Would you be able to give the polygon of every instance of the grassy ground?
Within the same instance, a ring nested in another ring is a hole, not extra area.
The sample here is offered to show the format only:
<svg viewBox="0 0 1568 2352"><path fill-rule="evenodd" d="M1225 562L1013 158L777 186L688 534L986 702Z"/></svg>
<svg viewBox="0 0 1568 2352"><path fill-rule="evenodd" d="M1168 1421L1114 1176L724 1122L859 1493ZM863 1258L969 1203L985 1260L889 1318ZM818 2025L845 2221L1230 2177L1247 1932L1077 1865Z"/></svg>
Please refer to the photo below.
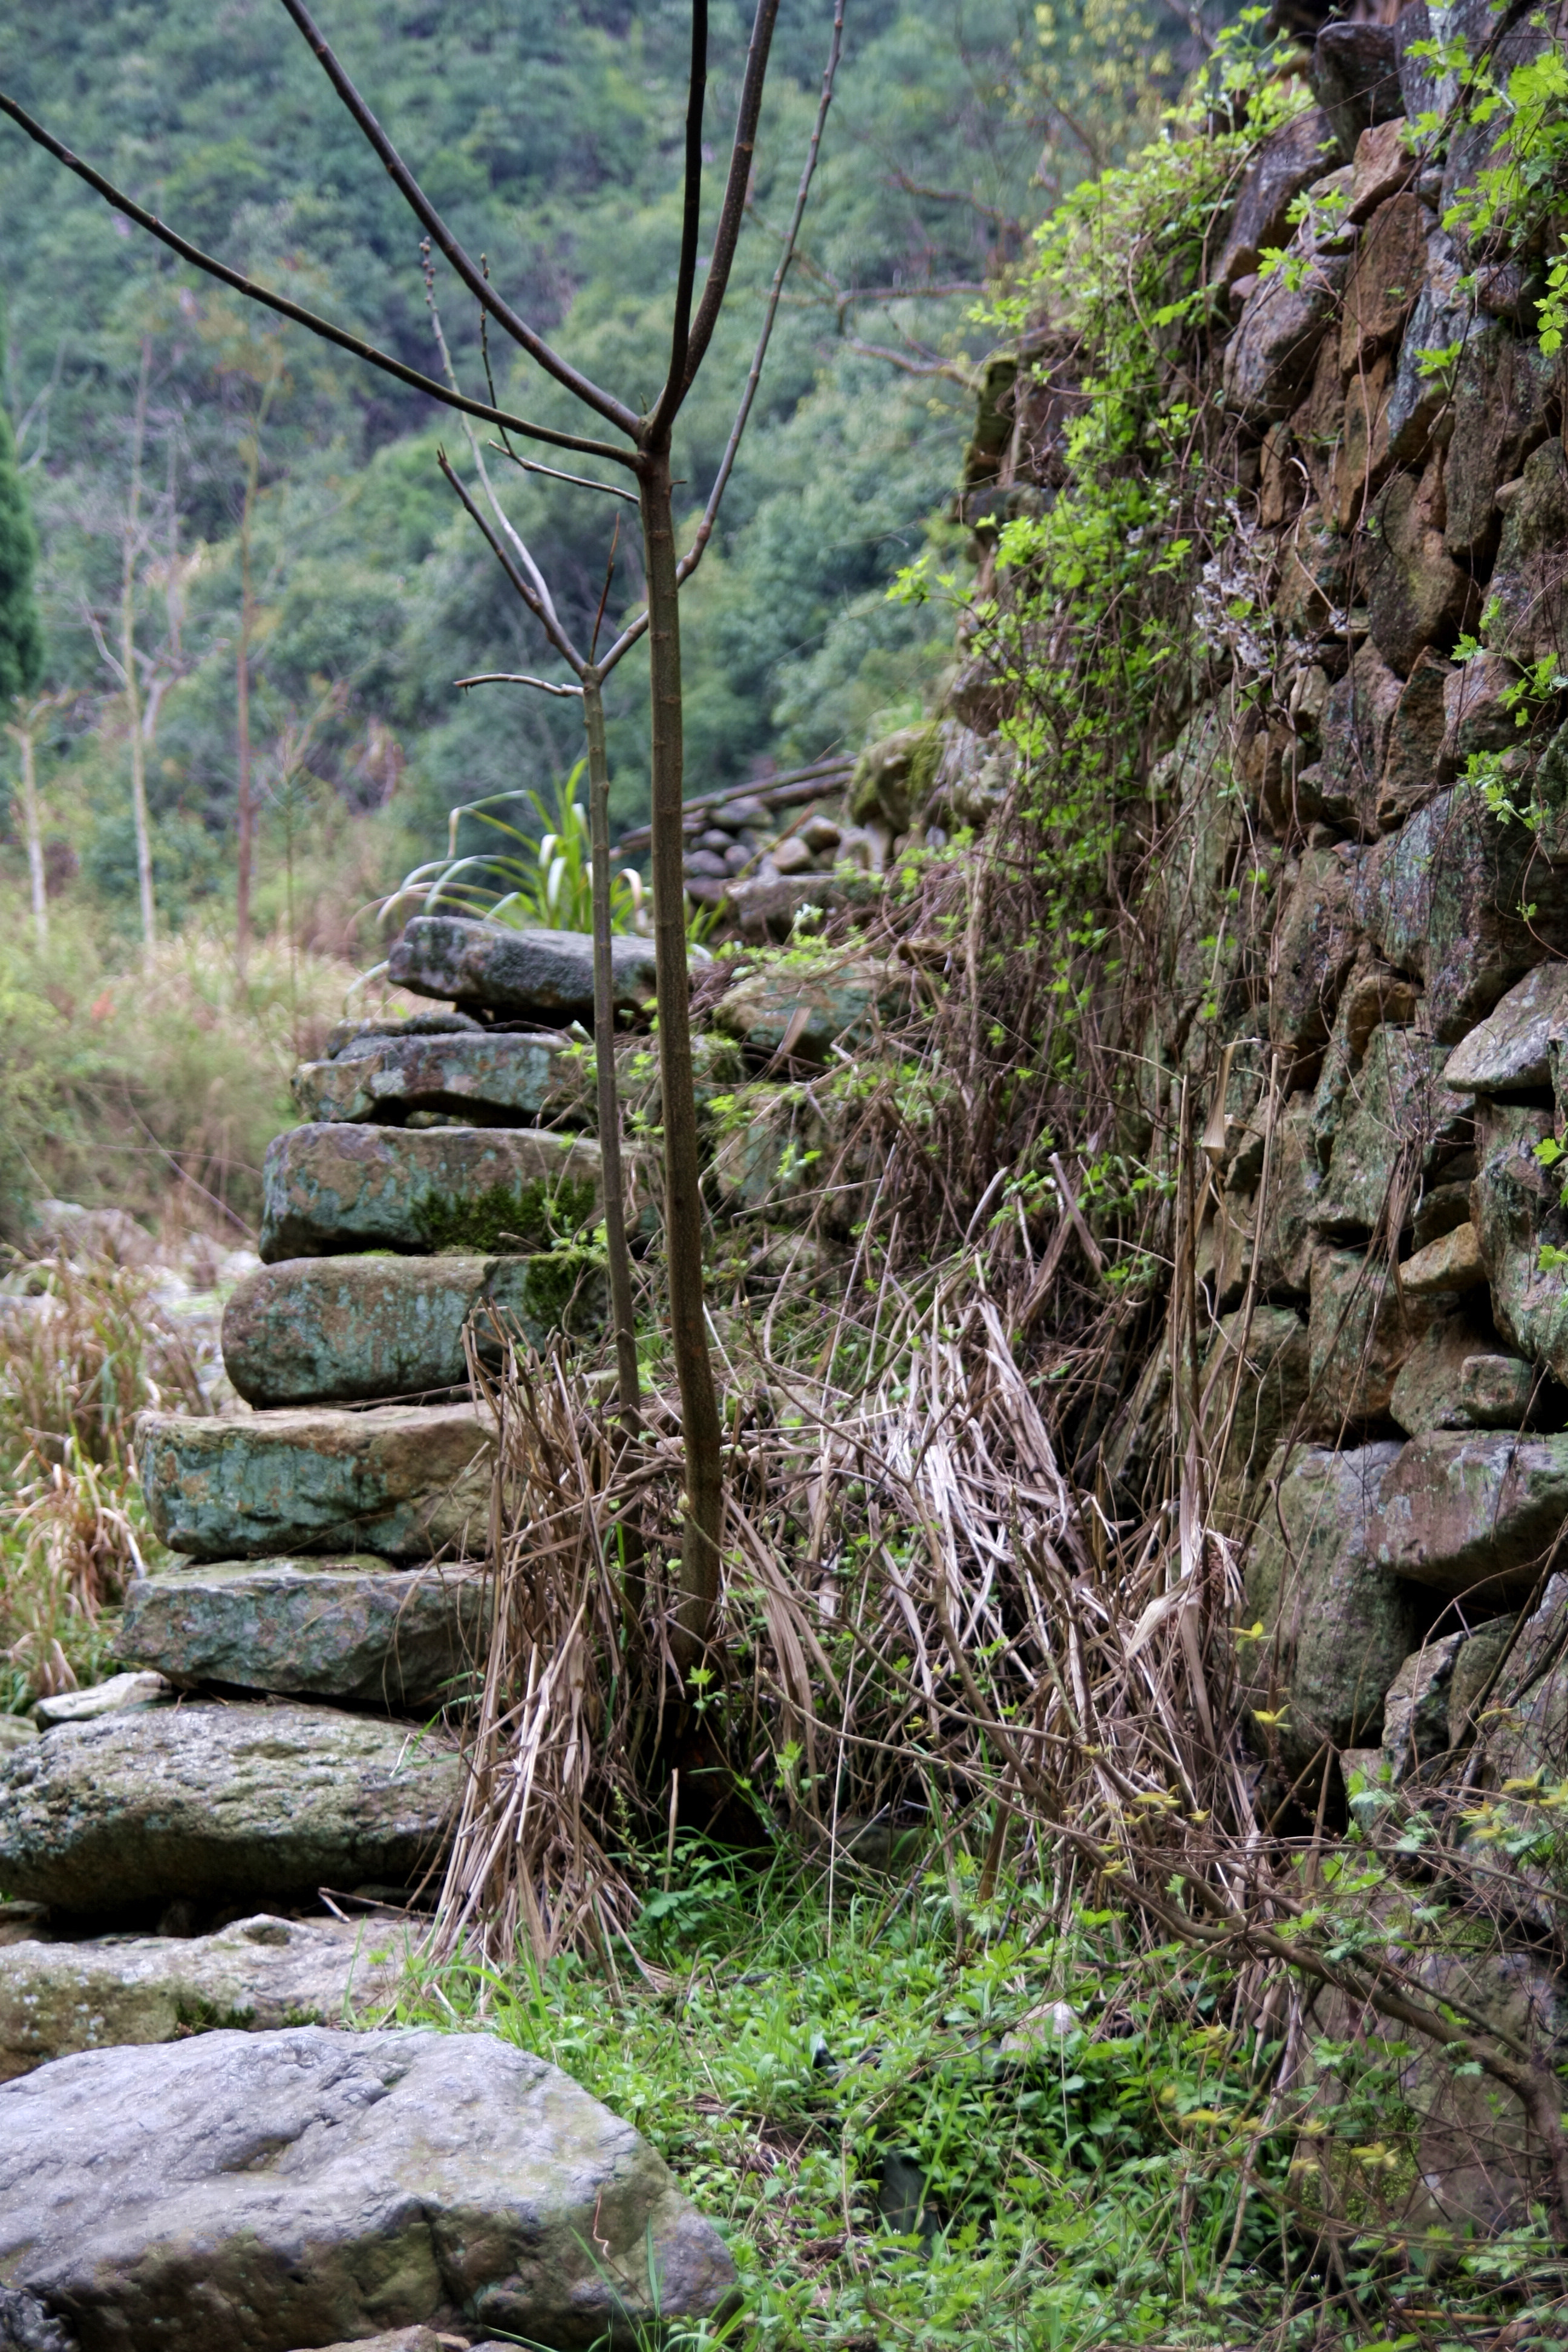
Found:
<svg viewBox="0 0 1568 2352"><path fill-rule="evenodd" d="M560 2065L649 2137L730 2242L745 2284L747 2341L783 2351L928 2352L950 2345L1054 2352L1125 2346L1327 2347L1359 2352L1557 2342L1559 2269L1534 2231L1459 2262L1444 2282L1397 2279L1371 2239L1329 2273L1318 2238L1290 2218L1297 2123L1289 2113L1259 2137L1275 2050L1225 2031L1226 1979L1195 1973L1190 1951L1134 1956L1115 1914L1080 1914L1067 1935L1052 1929L1044 1888L1014 1879L979 1906L971 1862L835 1886L788 1852L760 1866L684 1840L611 1979L574 1964L494 1972L447 1969L404 2002L403 2021L492 2030ZM699 2326L678 2336L679 2352L733 2339Z"/></svg>

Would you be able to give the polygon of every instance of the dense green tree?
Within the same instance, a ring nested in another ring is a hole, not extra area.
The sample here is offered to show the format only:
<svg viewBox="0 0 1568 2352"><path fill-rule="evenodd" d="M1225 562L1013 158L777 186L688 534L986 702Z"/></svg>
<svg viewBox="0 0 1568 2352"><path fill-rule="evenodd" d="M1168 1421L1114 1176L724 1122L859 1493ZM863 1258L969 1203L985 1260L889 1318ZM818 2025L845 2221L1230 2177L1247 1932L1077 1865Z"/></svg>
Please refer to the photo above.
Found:
<svg viewBox="0 0 1568 2352"><path fill-rule="evenodd" d="M29 693L41 677L44 653L43 634L35 584L37 542L17 461L15 437L8 415L0 407L0 704Z"/></svg>

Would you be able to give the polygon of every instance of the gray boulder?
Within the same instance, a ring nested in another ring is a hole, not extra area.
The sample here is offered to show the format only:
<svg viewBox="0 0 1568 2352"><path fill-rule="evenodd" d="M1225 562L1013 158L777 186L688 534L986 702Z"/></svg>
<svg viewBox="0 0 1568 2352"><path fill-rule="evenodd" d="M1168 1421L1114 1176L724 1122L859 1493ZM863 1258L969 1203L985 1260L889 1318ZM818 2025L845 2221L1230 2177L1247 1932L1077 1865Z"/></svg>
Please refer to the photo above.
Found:
<svg viewBox="0 0 1568 2352"><path fill-rule="evenodd" d="M563 1328L577 1336L595 1335L605 1320L605 1278L602 1262L588 1250L564 1248L531 1255L404 1257L379 1255L289 1260L258 1270L237 1286L223 1317L225 1370L241 1396L258 1408L389 1399L468 1387L464 1329L471 1318L481 1357L493 1363L506 1337L540 1348Z"/></svg>
<svg viewBox="0 0 1568 2352"><path fill-rule="evenodd" d="M0 2081L10 2081L59 2057L87 2049L168 2042L219 2028L263 2031L305 2022L342 2025L355 2011L395 1995L413 1932L400 1924L284 1919L261 1914L201 1937L122 1937L83 1942L21 1941L0 1948Z"/></svg>
<svg viewBox="0 0 1568 2352"><path fill-rule="evenodd" d="M1265 1745L1276 1742L1284 1769L1292 1775L1307 1770L1331 1743L1336 1749L1357 1746L1380 1733L1386 1692L1420 1635L1418 1596L1378 1567L1369 1549L1367 1529L1385 1481L1402 1449L1390 1443L1342 1452L1306 1450L1277 1456L1269 1475L1277 1483L1277 1508L1265 1509L1247 1565L1245 1610L1261 1629L1242 1643L1242 1683L1248 1706L1279 1720L1259 1727Z"/></svg>
<svg viewBox="0 0 1568 2352"><path fill-rule="evenodd" d="M600 1202L600 1159L597 1142L525 1129L457 1128L412 1130L330 1121L303 1126L276 1137L265 1155L259 1255L266 1265L288 1258L385 1248L416 1254L434 1251L528 1252L573 1236L594 1221Z"/></svg>
<svg viewBox="0 0 1568 2352"><path fill-rule="evenodd" d="M391 983L414 992L483 1008L507 1018L530 1020L552 1026L593 1019L593 938L587 933L546 929L513 930L500 925L456 916L436 915L413 918L390 954L386 973ZM652 1008L656 993L655 952L652 940L617 934L613 942L613 971L616 1010L640 1013Z"/></svg>
<svg viewBox="0 0 1568 2352"><path fill-rule="evenodd" d="M1260 282L1247 299L1225 352L1224 379L1226 406L1257 430L1286 417L1297 404L1309 384L1322 340L1336 318L1351 265L1348 256L1315 248L1302 224L1288 248L1291 262L1302 266L1299 281L1295 268L1279 268Z"/></svg>
<svg viewBox="0 0 1568 2352"><path fill-rule="evenodd" d="M454 1034L388 1035L374 1032L353 1038L333 1057L303 1065L294 1074L292 1088L301 1117L309 1122L374 1122L399 1125L410 1115L458 1115L481 1123L530 1123L573 1103L577 1093L563 1075L563 1041L560 1037L467 1030Z"/></svg>
<svg viewBox="0 0 1568 2352"><path fill-rule="evenodd" d="M1568 1437L1500 1432L1450 1432L1438 1430L1412 1440L1385 1476L1368 1533L1369 1550L1383 1569L1454 1596L1483 1595L1498 1602L1530 1591L1537 1563L1552 1543L1568 1514Z"/></svg>
<svg viewBox="0 0 1568 2352"><path fill-rule="evenodd" d="M442 1566L400 1571L378 1558L334 1560L278 1559L175 1569L140 1580L130 1590L117 1643L118 1652L186 1686L207 1683L408 1711L435 1706L469 1686L485 1652L489 1617L487 1571Z"/></svg>
<svg viewBox="0 0 1568 2352"><path fill-rule="evenodd" d="M9 1895L77 1913L103 1913L150 1900L252 1897L263 1892L412 1883L445 1852L460 1799L463 1769L455 1747L441 1735L331 1708L298 1705L186 1705L61 1727L0 1760L0 1884Z"/></svg>
<svg viewBox="0 0 1568 2352"><path fill-rule="evenodd" d="M1540 964L1505 995L1491 1013L1468 1034L1447 1060L1442 1074L1442 1085L1450 1090L1468 1094L1544 1088L1551 1083L1549 1048L1553 1039L1568 1033L1568 962L1549 961Z"/></svg>
<svg viewBox="0 0 1568 2352"><path fill-rule="evenodd" d="M290 1552L371 1551L396 1558L421 1558L447 1549L483 1549L487 1541L495 1429L481 1406L384 1406L356 1412L321 1408L279 1411L225 1420L146 1412L136 1423L135 1447L140 1480L155 1531L169 1549L198 1559L216 1561Z"/></svg>
<svg viewBox="0 0 1568 2352"><path fill-rule="evenodd" d="M206 2352L226 2342L258 2352L356 2340L410 2325L493 2330L555 2348L634 2344L638 2327L712 2318L732 2303L736 2275L725 2248L641 2137L545 2062L492 2036L395 2031L352 2036L308 2027L264 2035L216 2032L166 2047L98 2051L62 2059L0 2089L0 2273L68 2329L79 2352Z"/></svg>

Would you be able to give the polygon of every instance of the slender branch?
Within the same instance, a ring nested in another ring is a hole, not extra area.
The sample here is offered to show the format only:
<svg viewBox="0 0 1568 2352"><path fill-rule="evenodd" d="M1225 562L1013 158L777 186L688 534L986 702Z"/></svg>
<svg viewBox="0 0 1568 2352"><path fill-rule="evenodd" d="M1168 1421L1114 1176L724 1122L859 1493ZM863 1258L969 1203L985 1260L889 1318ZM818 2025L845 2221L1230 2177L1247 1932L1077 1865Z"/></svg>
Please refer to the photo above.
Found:
<svg viewBox="0 0 1568 2352"><path fill-rule="evenodd" d="M311 48L339 98L406 204L468 291L529 355L579 401L633 438L639 422L634 411L591 382L559 354L497 292L483 271L474 264L407 168L300 0L282 0L282 5Z"/></svg>
<svg viewBox="0 0 1568 2352"><path fill-rule="evenodd" d="M1021 239L1026 233L1024 224L1000 207L987 204L969 192L939 188L917 181L900 169L895 169L891 175L893 184L902 192L921 199L968 208L1000 229Z"/></svg>
<svg viewBox="0 0 1568 2352"><path fill-rule="evenodd" d="M672 326L670 359L666 382L647 426L649 438L657 442L668 430L688 381L686 374L700 227L702 155L702 128L707 79L709 26L707 0L692 0L691 39L685 145L682 234Z"/></svg>
<svg viewBox="0 0 1568 2352"><path fill-rule="evenodd" d="M968 392L974 393L979 385L978 372L967 368L961 362L945 361L935 358L914 358L888 347L870 343L855 337L845 337L846 347L859 355L877 359L906 373L920 378L942 378L953 382Z"/></svg>
<svg viewBox="0 0 1568 2352"><path fill-rule="evenodd" d="M139 204L53 136L6 93L0 91L0 112L9 117L28 137L92 188L112 206L192 266L341 349L441 404L542 444L606 459L635 469L636 456L614 445L540 425L455 392L366 341L207 254Z"/></svg>
<svg viewBox="0 0 1568 2352"><path fill-rule="evenodd" d="M494 442L491 446L525 472L543 476L568 485L595 490L635 505L638 502L636 494L615 485L603 483L589 478L565 472L521 456L504 442Z"/></svg>
<svg viewBox="0 0 1568 2352"><path fill-rule="evenodd" d="M699 565L710 540L758 389L786 277L797 248L798 236L818 160L822 137L832 101L842 45L844 0L836 0L829 54L824 73L822 89L792 215L766 301L762 326L732 427L697 532L677 568L678 585L683 585ZM630 624L597 667L605 677L647 631L647 611Z"/></svg>
<svg viewBox="0 0 1568 2352"><path fill-rule="evenodd" d="M706 355L725 295L750 188L757 125L779 0L758 0L742 83L727 182L702 298L689 334L682 379L664 425L667 429Z"/></svg>
<svg viewBox="0 0 1568 2352"><path fill-rule="evenodd" d="M580 684L568 685L546 680L528 674L513 673L483 673L458 679L453 683L458 688L465 689L489 683L516 683L525 685L551 696L570 698L581 698L584 690Z"/></svg>
<svg viewBox="0 0 1568 2352"><path fill-rule="evenodd" d="M552 644L574 672L580 673L584 664L553 615L553 607L546 604L519 571L495 531L491 529L452 467L444 450L437 450L438 466L469 516L483 535L518 595L543 628Z"/></svg>

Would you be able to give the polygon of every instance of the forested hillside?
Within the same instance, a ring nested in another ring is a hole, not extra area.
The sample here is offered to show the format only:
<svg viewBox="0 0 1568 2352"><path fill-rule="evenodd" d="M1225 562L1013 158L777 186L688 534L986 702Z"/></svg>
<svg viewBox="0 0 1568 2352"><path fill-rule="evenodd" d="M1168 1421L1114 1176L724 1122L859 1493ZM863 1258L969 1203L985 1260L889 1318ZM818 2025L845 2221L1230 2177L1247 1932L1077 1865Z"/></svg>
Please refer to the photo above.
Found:
<svg viewBox="0 0 1568 2352"><path fill-rule="evenodd" d="M534 698L456 694L457 676L542 660L436 467L442 441L468 467L460 433L411 394L184 271L8 127L0 135L5 391L42 542L49 712L39 753L51 875L131 928L136 894L124 705L114 667L129 549L161 921L231 892L243 540L250 538L255 610L249 651L263 925L302 872L304 930L336 945L350 909L442 838L447 808L480 793L546 785L575 759L575 720ZM688 789L704 790L863 739L930 706L950 652L943 630L884 592L942 520L973 413L973 367L994 332L974 313L1054 192L1121 151L1161 100L1145 23L1116 0L1054 25L997 0L878 0L848 15L847 51L811 216L719 542L688 595ZM510 295L600 377L654 383L674 268L685 29L676 8L552 7L504 0L453 12L402 0L353 0L332 13L331 35L435 198ZM52 10L30 0L11 14L5 48L12 91L61 138L196 240L426 371L440 372L416 235L383 173L347 125L309 53L268 0ZM683 420L677 468L697 509L721 455L796 178L826 46L826 17L797 4L782 19L738 280L713 359ZM580 618L599 600L608 533L604 501L536 477L507 491L519 522ZM616 816L630 824L646 812L645 693L634 661L610 707ZM744 25L732 7L718 12L710 121L727 120ZM436 289L458 369L478 383L477 320L449 279ZM611 610L637 604L636 555L623 538ZM525 394L548 420L561 397L539 381Z"/></svg>

